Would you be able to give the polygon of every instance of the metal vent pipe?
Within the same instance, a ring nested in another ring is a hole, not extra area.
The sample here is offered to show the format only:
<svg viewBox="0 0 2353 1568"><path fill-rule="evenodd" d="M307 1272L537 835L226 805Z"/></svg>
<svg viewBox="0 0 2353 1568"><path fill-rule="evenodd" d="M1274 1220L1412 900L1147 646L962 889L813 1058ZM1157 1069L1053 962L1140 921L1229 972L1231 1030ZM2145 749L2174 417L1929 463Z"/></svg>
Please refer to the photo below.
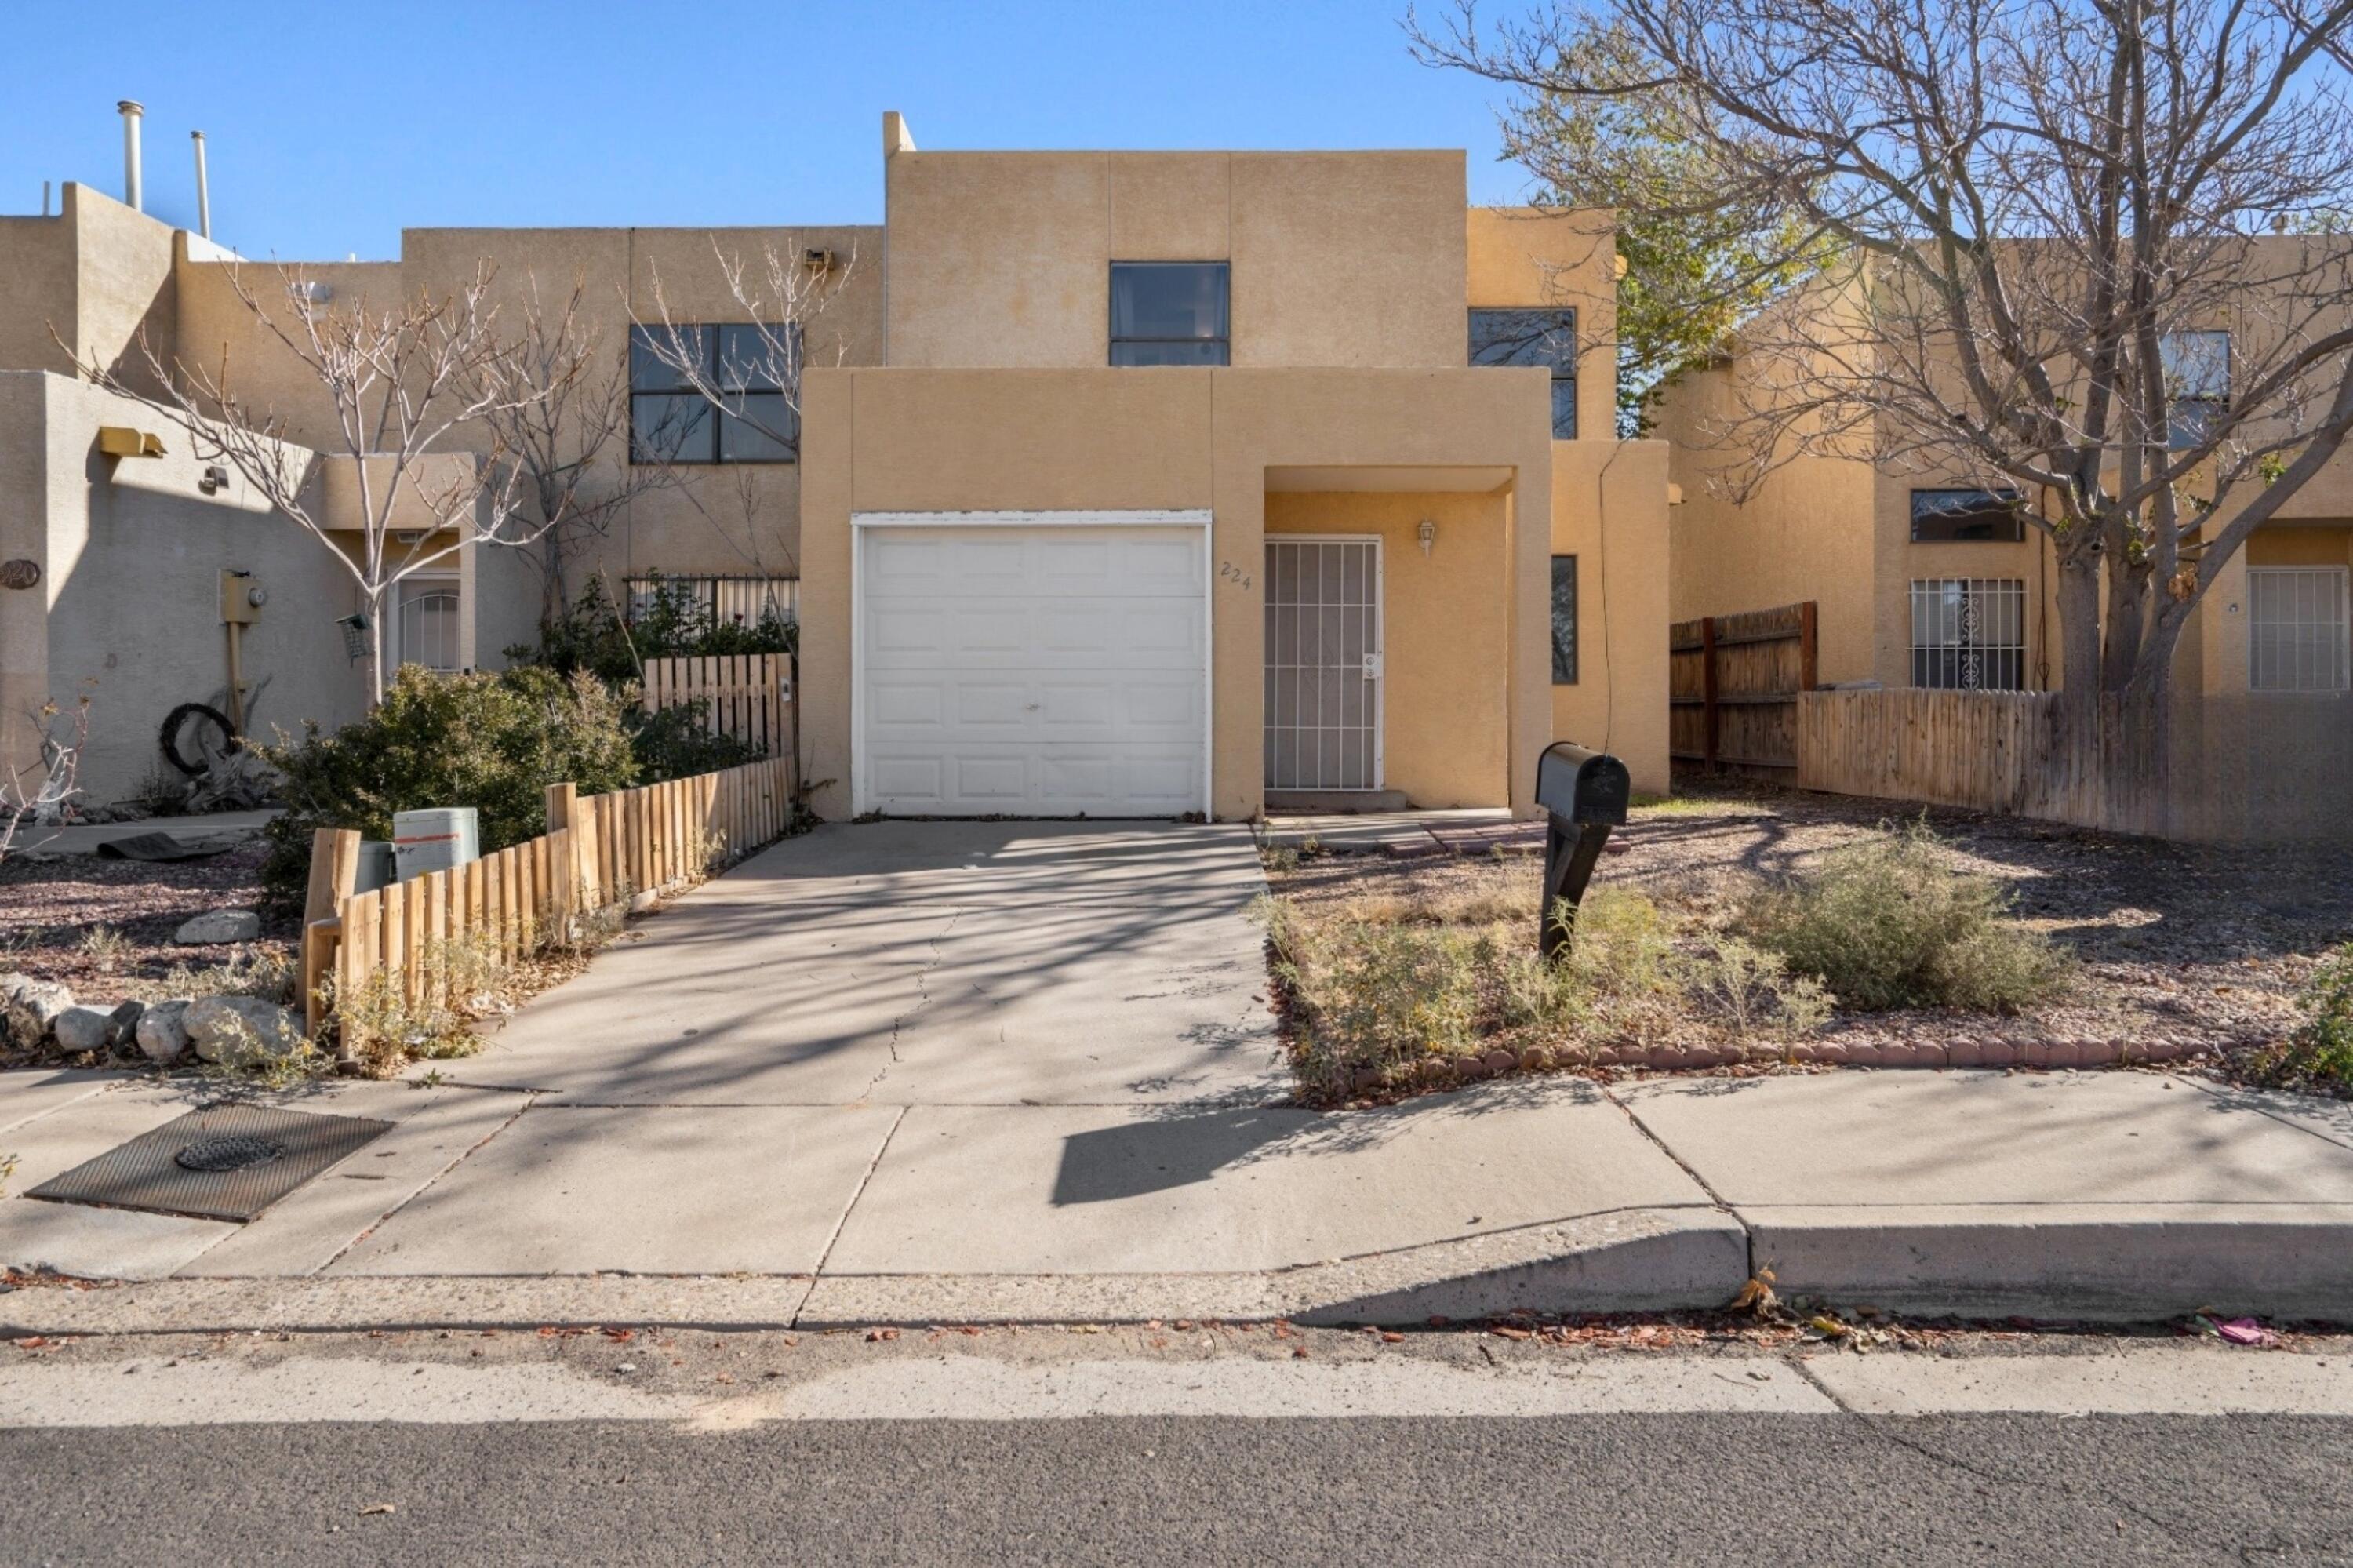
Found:
<svg viewBox="0 0 2353 1568"><path fill-rule="evenodd" d="M211 239L206 144L204 132L197 130L191 132L194 150L196 196L200 235L206 239Z"/></svg>
<svg viewBox="0 0 2353 1568"><path fill-rule="evenodd" d="M124 202L134 210L143 210L141 147L141 124L144 107L136 101L124 100L118 102L118 110L123 120L124 153Z"/></svg>

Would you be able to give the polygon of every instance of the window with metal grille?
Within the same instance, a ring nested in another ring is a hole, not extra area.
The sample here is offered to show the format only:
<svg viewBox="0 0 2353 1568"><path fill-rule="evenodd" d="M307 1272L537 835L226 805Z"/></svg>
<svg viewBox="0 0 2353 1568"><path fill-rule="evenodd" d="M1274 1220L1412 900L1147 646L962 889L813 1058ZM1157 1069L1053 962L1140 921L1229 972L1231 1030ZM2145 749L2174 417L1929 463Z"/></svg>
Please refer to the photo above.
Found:
<svg viewBox="0 0 2353 1568"><path fill-rule="evenodd" d="M795 401L800 342L797 324L767 329L748 323L630 328L631 462L639 464L790 463L797 458L798 416ZM714 408L706 392L717 392L725 408ZM696 366L691 375L681 364L681 359Z"/></svg>
<svg viewBox="0 0 2353 1568"><path fill-rule="evenodd" d="M632 624L643 620L655 607L658 597L667 597L672 604L690 603L714 626L756 627L768 616L788 623L797 620L797 579L754 577L692 577L666 575L625 579L628 616Z"/></svg>
<svg viewBox="0 0 2353 1568"><path fill-rule="evenodd" d="M1111 267L1110 365L1114 366L1223 366L1229 364L1229 264L1219 262L1113 262Z"/></svg>
<svg viewBox="0 0 2353 1568"><path fill-rule="evenodd" d="M2250 637L2249 688L2257 692L2333 692L2348 690L2348 570L2344 567L2249 567Z"/></svg>
<svg viewBox="0 0 2353 1568"><path fill-rule="evenodd" d="M1473 366L1516 366L1546 367L1552 373L1551 407L1553 436L1560 440L1574 440L1577 434L1576 400L1577 314L1574 309L1474 309L1469 312L1469 364Z"/></svg>
<svg viewBox="0 0 2353 1568"><path fill-rule="evenodd" d="M1913 685L1926 688L2010 691L2025 689L2025 585L2021 579L1940 578L1914 580L1911 585L1911 656Z"/></svg>
<svg viewBox="0 0 2353 1568"><path fill-rule="evenodd" d="M1551 557L1551 641L1552 681L1553 684L1576 684L1578 679L1577 634L1577 557L1573 555L1556 555Z"/></svg>
<svg viewBox="0 0 2353 1568"><path fill-rule="evenodd" d="M394 652L396 662L418 665L438 673L452 673L460 670L460 588L456 579L412 577L402 579L398 586L398 609Z"/></svg>

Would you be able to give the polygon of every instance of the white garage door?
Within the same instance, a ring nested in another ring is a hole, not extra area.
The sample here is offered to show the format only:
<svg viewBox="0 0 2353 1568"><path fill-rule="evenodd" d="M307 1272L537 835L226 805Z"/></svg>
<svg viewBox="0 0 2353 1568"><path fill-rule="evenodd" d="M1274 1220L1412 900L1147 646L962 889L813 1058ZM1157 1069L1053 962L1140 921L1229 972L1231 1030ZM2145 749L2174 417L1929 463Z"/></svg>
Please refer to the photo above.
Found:
<svg viewBox="0 0 2353 1568"><path fill-rule="evenodd" d="M1203 809L1206 794L1205 527L1071 522L923 524L861 519L860 539L856 800L859 808L896 814L1166 817Z"/></svg>

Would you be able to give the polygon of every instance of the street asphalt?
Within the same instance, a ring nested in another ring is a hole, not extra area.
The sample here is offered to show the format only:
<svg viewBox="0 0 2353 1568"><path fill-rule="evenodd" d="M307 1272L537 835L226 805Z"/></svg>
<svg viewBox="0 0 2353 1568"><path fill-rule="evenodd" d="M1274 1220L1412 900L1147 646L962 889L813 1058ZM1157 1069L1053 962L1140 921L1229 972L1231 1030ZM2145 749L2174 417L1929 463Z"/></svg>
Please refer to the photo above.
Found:
<svg viewBox="0 0 2353 1568"><path fill-rule="evenodd" d="M2353 1559L2353 1420L2286 1417L1617 1414L1509 1419L1265 1420L1242 1417L788 1424L720 1435L607 1422L437 1426L400 1424L0 1432L0 1469L10 1478L6 1556L22 1563L1183 1563L1838 1564L2343 1563Z"/></svg>
<svg viewBox="0 0 2353 1568"><path fill-rule="evenodd" d="M2353 1563L2353 1339L2295 1334L2266 1349L2165 1336L1890 1329L1869 1355L1766 1326L1703 1328L1672 1322L1591 1327L1573 1344L1466 1329L1398 1334L1204 1325L813 1334L677 1332L152 1335L0 1344L0 1558L24 1563L1401 1563L1807 1564Z"/></svg>

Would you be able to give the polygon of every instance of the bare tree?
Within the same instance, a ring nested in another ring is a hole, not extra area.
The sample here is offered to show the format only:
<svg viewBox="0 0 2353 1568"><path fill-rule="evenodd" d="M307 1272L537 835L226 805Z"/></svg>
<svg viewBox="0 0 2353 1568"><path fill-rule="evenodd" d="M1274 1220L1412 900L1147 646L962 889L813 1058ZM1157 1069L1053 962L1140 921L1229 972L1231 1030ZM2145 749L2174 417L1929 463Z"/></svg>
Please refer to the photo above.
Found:
<svg viewBox="0 0 2353 1568"><path fill-rule="evenodd" d="M665 463L639 461L651 453L632 453L628 366L583 319L586 283L577 279L559 308L543 306L535 278L531 278L521 303L518 326L481 363L482 424L517 469L528 523L538 531L539 549L533 555L543 577L542 627L559 620L570 602L570 577L578 556L642 495L674 482L675 471Z"/></svg>
<svg viewBox="0 0 2353 1568"><path fill-rule="evenodd" d="M6 861L25 826L48 826L62 821L73 799L79 794L79 767L88 741L90 700L86 692L64 715L54 700L27 715L39 739L37 772L11 762L0 780L0 862ZM58 720L65 717L64 733L60 736Z"/></svg>
<svg viewBox="0 0 2353 1568"><path fill-rule="evenodd" d="M225 345L217 362L164 364L142 336L142 353L160 391L132 383L93 358L80 368L96 384L146 404L188 433L198 456L232 466L279 514L314 536L350 574L358 588L365 621L371 705L381 702L386 684L385 617L403 578L448 562L468 547L523 547L534 544L562 518L533 517L525 471L498 428L530 408L571 397L590 362L554 343L539 354L501 343L489 297L495 269L487 261L451 293L334 304L328 290L281 265L268 303L234 267L228 274L236 295L265 332L302 366L325 399L336 438L326 455L349 461L356 499L353 514L331 514L328 488L315 482L316 452L290 440L288 416L246 392ZM357 537L347 550L337 537Z"/></svg>
<svg viewBox="0 0 2353 1568"><path fill-rule="evenodd" d="M737 321L722 326L676 321L659 270L651 276L652 321L633 314L632 353L643 355L666 373L681 407L673 419L649 422L659 434L639 440L669 449L656 455L674 457L681 444L714 431L723 458L732 441L760 453L798 453L802 387L809 328L841 294L856 266L856 254L839 258L829 249L805 248L789 238L765 245L754 264L723 249L713 236L712 253Z"/></svg>
<svg viewBox="0 0 2353 1568"><path fill-rule="evenodd" d="M1683 152L1672 189L1660 188L1654 156L1590 140L1588 196L1679 215L1745 214L1744 233L1789 237L1758 266L1838 260L1735 329L1747 392L1720 431L1738 497L1794 455L1862 456L1889 468L2035 495L2023 521L2050 538L2057 566L2065 722L2094 723L2099 693L2116 697L2142 772L2163 768L2159 736L2179 640L2233 555L2336 455L2353 426L2353 141L2344 0L1626 0L1607 6L1562 4L1482 33L1473 0L1461 0L1441 26L1408 20L1422 55L1558 104L1632 102Z"/></svg>
<svg viewBox="0 0 2353 1568"><path fill-rule="evenodd" d="M788 236L765 245L754 264L722 248L714 235L712 249L736 322L723 326L678 321L658 270L651 276L652 321L633 313L632 350L658 365L676 389L674 409L645 423L636 440L663 461L676 458L681 445L707 432L723 458L733 440L758 453L799 453L802 388L809 327L839 298L856 269L856 251L841 258L828 249L806 248ZM790 652L795 687L791 742L797 793L805 798L811 788L800 746L797 634ZM736 491L748 524L756 514L761 494L752 469L738 468ZM755 565L767 571L754 527L749 547ZM847 346L836 346L833 360L840 364ZM790 575L797 577L797 562L787 562Z"/></svg>

